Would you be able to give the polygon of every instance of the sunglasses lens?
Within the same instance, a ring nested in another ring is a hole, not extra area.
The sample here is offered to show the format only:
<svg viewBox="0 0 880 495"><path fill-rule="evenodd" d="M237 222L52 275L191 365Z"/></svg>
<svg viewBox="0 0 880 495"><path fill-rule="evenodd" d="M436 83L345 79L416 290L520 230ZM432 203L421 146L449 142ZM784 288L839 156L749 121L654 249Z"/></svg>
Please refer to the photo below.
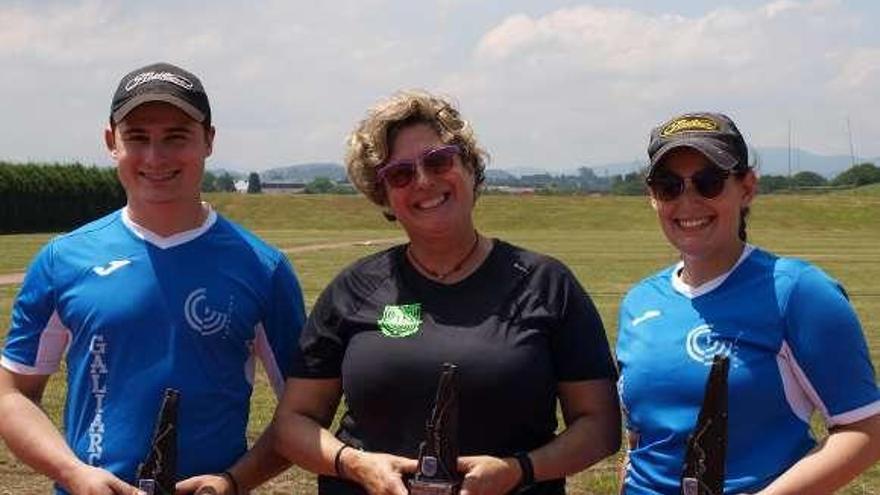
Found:
<svg viewBox="0 0 880 495"><path fill-rule="evenodd" d="M411 162L403 162L394 165L384 173L384 179L391 187L398 188L406 187L414 178L415 164Z"/></svg>
<svg viewBox="0 0 880 495"><path fill-rule="evenodd" d="M720 169L713 167L708 167L693 175L692 182L699 194L708 199L714 198L720 195L724 189L729 173Z"/></svg>
<svg viewBox="0 0 880 495"><path fill-rule="evenodd" d="M454 162L453 158L455 153L454 148L440 148L427 152L422 159L422 164L425 170L437 175L445 173L451 169Z"/></svg>
<svg viewBox="0 0 880 495"><path fill-rule="evenodd" d="M649 186L656 197L663 201L671 201L680 195L684 189L684 183L681 177L671 174L657 174L649 180Z"/></svg>
<svg viewBox="0 0 880 495"><path fill-rule="evenodd" d="M692 175L690 180L697 193L708 200L718 197L723 191L730 172L714 167L708 167ZM648 184L654 196L663 201L673 201L685 191L685 179L675 174L664 172L660 172L649 178Z"/></svg>

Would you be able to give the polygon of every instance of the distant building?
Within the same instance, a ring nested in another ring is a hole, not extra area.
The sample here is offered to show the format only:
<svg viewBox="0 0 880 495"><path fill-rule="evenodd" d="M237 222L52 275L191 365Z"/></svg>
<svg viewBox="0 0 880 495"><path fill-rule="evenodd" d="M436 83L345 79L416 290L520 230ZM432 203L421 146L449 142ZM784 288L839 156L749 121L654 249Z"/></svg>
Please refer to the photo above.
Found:
<svg viewBox="0 0 880 495"><path fill-rule="evenodd" d="M300 182L262 182L262 192L268 194L299 194L304 192L307 184Z"/></svg>
<svg viewBox="0 0 880 495"><path fill-rule="evenodd" d="M236 180L234 183L235 191L239 193L246 193L248 188L248 181L246 180Z"/></svg>
<svg viewBox="0 0 880 495"><path fill-rule="evenodd" d="M495 185L486 185L486 191L500 193L505 194L526 195L530 195L535 193L536 189L535 187L527 186L517 186Z"/></svg>

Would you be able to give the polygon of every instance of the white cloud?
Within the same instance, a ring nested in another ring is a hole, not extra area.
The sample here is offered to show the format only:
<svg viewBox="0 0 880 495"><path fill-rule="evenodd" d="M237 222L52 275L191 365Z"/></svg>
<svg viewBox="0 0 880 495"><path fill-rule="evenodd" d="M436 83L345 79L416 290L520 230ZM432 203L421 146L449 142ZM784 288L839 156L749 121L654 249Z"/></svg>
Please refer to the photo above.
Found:
<svg viewBox="0 0 880 495"><path fill-rule="evenodd" d="M869 88L880 88L880 48L863 48L854 50L848 54L840 64L841 69L839 75L831 81L831 87L846 92L867 90Z"/></svg>
<svg viewBox="0 0 880 495"><path fill-rule="evenodd" d="M536 163L544 159L576 165L578 161L605 160L628 157L621 149L632 149L630 156L642 156L649 127L676 112L697 109L721 110L732 114L753 137L755 145L784 145L779 132L790 118L804 123L803 145L819 151L840 152L839 145L818 137L830 133L843 114L842 104L874 103L878 76L878 49L852 47L851 36L861 23L840 1L803 2L782 0L751 8L718 8L697 17L586 5L556 10L539 16L512 14L485 33L474 51L473 65L453 82L455 88L480 104L480 111L487 115L504 110L505 118L520 122L524 128L509 126L502 131L516 136L517 147L508 147L498 161ZM826 126L816 123L816 113L825 115ZM846 86L847 99L833 89ZM493 139L504 140L498 131L490 131Z"/></svg>
<svg viewBox="0 0 880 495"><path fill-rule="evenodd" d="M769 19L777 16L777 15L792 11L800 7L798 2L791 0L778 0L780 1L775 1L768 4L761 9Z"/></svg>
<svg viewBox="0 0 880 495"><path fill-rule="evenodd" d="M106 121L111 93L122 73L158 59L180 64L201 76L211 97L219 133L214 160L250 169L314 160L342 160L344 138L371 103L399 89L417 87L446 93L459 101L498 165L576 166L585 163L631 160L643 155L649 127L674 112L697 108L728 110L758 145L786 143L788 118L796 122L801 145L819 151L842 151L846 147L831 138L848 115L870 147L880 131L878 84L880 80L880 42L871 21L879 9L872 3L831 0L743 0L732 7L707 9L706 2L685 0L660 4L649 0L627 0L628 8L611 8L563 0L487 2L472 0L399 1L367 0L216 2L79 0L0 3L0 62L6 69L0 81L0 107L8 117L0 122L0 159L76 159L105 162L99 131Z"/></svg>

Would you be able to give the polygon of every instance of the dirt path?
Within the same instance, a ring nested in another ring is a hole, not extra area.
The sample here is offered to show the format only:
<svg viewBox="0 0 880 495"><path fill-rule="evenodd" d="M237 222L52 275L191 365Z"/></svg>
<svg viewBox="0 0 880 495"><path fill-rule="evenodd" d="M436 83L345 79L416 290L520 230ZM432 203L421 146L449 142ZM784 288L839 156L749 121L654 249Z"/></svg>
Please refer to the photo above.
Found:
<svg viewBox="0 0 880 495"><path fill-rule="evenodd" d="M282 252L287 253L298 253L316 251L327 249L332 249L356 246L373 246L393 244L403 242L407 239L403 237L398 237L396 238L375 239L369 240L355 241L319 244L299 246L290 248L282 249Z"/></svg>
<svg viewBox="0 0 880 495"><path fill-rule="evenodd" d="M7 285L14 285L19 284L23 281L24 273L13 273L9 274L0 274L0 286Z"/></svg>
<svg viewBox="0 0 880 495"><path fill-rule="evenodd" d="M404 242L407 238L399 237L394 238L374 239L356 241L306 245L283 249L281 251L285 253L299 253L355 246L371 246L384 245ZM0 274L0 286L20 284L23 280L25 274L23 273L16 273Z"/></svg>

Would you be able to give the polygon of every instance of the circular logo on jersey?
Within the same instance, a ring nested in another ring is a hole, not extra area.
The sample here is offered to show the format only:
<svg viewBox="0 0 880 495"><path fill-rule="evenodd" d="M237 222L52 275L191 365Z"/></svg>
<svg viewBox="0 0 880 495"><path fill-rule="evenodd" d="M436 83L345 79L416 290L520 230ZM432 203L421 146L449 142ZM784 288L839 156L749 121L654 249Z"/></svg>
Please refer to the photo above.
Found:
<svg viewBox="0 0 880 495"><path fill-rule="evenodd" d="M421 303L401 305L389 305L385 306L382 317L377 322L380 332L386 336L394 338L399 338L411 336L419 331L421 322Z"/></svg>
<svg viewBox="0 0 880 495"><path fill-rule="evenodd" d="M720 355L723 357L730 356L733 346L731 342L720 340L712 332L712 328L709 324L704 324L693 329L688 333L686 341L686 349L689 356L693 359L706 365L711 365L715 355Z"/></svg>
<svg viewBox="0 0 880 495"><path fill-rule="evenodd" d="M207 291L205 288L199 288L190 293L185 302L184 309L185 318L190 327L201 335L206 336L214 334L226 328L229 324L232 301L226 312L219 311L213 308L208 304Z"/></svg>

